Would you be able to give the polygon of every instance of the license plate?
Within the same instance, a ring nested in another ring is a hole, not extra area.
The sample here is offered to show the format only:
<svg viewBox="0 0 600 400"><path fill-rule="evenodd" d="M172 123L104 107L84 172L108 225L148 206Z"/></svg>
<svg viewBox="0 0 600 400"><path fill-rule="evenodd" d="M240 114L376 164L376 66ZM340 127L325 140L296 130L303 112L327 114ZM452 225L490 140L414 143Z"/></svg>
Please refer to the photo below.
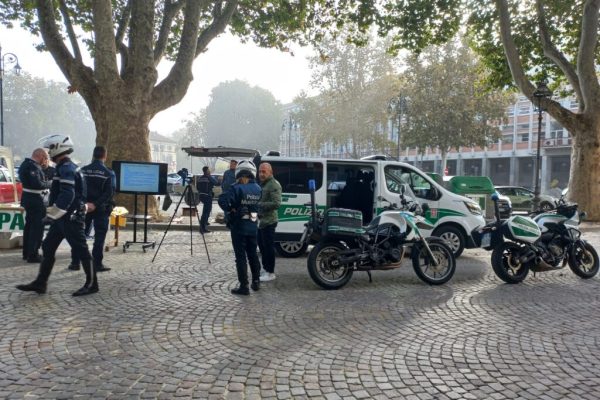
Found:
<svg viewBox="0 0 600 400"><path fill-rule="evenodd" d="M491 240L491 233L485 233L482 237L481 243L481 247L486 247L490 246Z"/></svg>

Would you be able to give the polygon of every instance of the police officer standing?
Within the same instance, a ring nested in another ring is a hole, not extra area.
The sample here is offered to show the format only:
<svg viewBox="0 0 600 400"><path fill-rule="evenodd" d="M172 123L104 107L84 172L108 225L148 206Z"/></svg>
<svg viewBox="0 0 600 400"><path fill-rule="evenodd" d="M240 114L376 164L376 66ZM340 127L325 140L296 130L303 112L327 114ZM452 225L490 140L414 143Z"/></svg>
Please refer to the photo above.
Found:
<svg viewBox="0 0 600 400"><path fill-rule="evenodd" d="M48 155L43 148L38 148L33 151L31 158L26 158L21 165L19 169L19 178L23 187L23 191L21 199L21 205L25 210L25 223L23 235L23 259L30 263L37 263L41 262L41 258L38 252L42 242L44 228L43 219L46 214L46 208L43 201L44 195L51 185L51 181L47 180L42 169L48 162Z"/></svg>
<svg viewBox="0 0 600 400"><path fill-rule="evenodd" d="M202 214L200 220L200 231L203 233L207 233L211 232L207 229L208 221L212 208L212 203L214 194L213 191L214 186L218 184L217 180L211 176L209 166L204 166L202 170L203 171L203 175L196 179L196 186L199 193L199 198L203 205Z"/></svg>
<svg viewBox="0 0 600 400"><path fill-rule="evenodd" d="M93 156L91 164L85 166L80 170L85 179L87 190L87 213L85 217L85 227L90 226L93 221L94 229L94 242L92 252L93 266L96 272L108 271L111 269L103 265L103 252L106 235L108 230L110 215L112 211L112 199L114 194L113 177L113 172L105 164L107 157L107 149L103 146L96 146L93 151ZM72 261L68 268L71 270L79 270L80 261L74 250L72 253Z"/></svg>
<svg viewBox="0 0 600 400"><path fill-rule="evenodd" d="M237 165L236 174L237 183L231 186L229 190L221 195L218 200L220 206L225 212L227 224L231 231L232 244L234 249L236 266L239 284L237 288L231 290L231 294L242 295L249 295L247 261L250 265L252 280L251 288L255 291L260 290L260 263L256 252L257 242L258 204L262 192L260 186L255 182L256 168L252 162L244 160Z"/></svg>
<svg viewBox="0 0 600 400"><path fill-rule="evenodd" d="M91 264L91 256L88 249L84 233L85 205L86 192L85 181L78 168L70 159L68 155L73 152L73 143L68 136L60 135L52 135L44 138L44 147L49 148L49 155L56 164L56 175L53 180L50 193L50 205L46 213L46 219L51 225L48 233L42 244L43 257L38 274L35 280L28 284L18 285L17 289L24 291L32 291L42 294L46 292L48 280L55 262L55 253L62 240L66 239L81 261L86 277L85 285L75 292L72 296L81 296L98 292L98 284L95 271Z"/></svg>

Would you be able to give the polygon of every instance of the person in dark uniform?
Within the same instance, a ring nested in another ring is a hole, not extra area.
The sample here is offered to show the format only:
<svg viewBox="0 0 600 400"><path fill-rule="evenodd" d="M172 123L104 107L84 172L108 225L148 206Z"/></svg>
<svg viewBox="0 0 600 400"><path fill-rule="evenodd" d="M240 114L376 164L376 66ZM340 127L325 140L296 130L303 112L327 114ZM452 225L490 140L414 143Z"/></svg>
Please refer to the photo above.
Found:
<svg viewBox="0 0 600 400"><path fill-rule="evenodd" d="M247 263L250 264L252 279L251 287L255 291L260 290L260 274L261 266L257 254L258 205L262 192L261 187L255 182L256 168L252 162L244 160L237 165L236 176L237 182L226 192L221 194L218 199L219 205L225 212L228 227L230 228L239 284L237 288L230 290L233 295L249 295Z"/></svg>
<svg viewBox="0 0 600 400"><path fill-rule="evenodd" d="M91 256L86 241L84 231L86 188L84 179L78 168L67 156L73 152L73 143L68 136L60 135L51 135L43 139L45 147L49 149L49 155L56 164L56 175L53 180L50 192L50 206L47 210L45 220L50 224L50 228L42 244L43 257L38 274L35 280L28 284L17 285L17 289L24 291L33 291L43 295L47 289L47 283L55 262L56 251L61 242L66 239L81 261L86 277L85 285L75 292L72 296L81 296L98 292L98 284L95 271L91 264Z"/></svg>
<svg viewBox="0 0 600 400"><path fill-rule="evenodd" d="M202 170L203 171L203 175L196 179L196 185L199 195L200 201L202 202L203 206L202 214L200 220L200 230L203 234L211 232L207 229L209 216L212 209L212 203L214 194L213 189L215 185L218 185L218 181L213 177L212 177L208 166L204 166Z"/></svg>
<svg viewBox="0 0 600 400"><path fill-rule="evenodd" d="M23 235L23 259L30 263L37 263L41 262L39 251L42 241L44 229L43 219L46 214L46 208L43 201L45 192L50 188L51 181L47 180L42 169L48 162L48 155L43 147L34 150L30 158L26 158L21 165L19 169L19 178L23 186L23 190L20 204L25 210L25 223Z"/></svg>
<svg viewBox="0 0 600 400"><path fill-rule="evenodd" d="M106 235L108 231L110 215L112 211L112 199L114 194L113 173L105 164L107 157L107 152L105 146L96 146L93 151L93 156L91 164L85 166L80 170L86 181L87 193L87 212L85 218L85 226L88 227L93 223L95 232L92 253L93 266L96 272L110 271L110 269L103 264L103 252ZM72 259L71 263L68 267L69 270L79 270L80 266L80 261L75 251L72 251Z"/></svg>

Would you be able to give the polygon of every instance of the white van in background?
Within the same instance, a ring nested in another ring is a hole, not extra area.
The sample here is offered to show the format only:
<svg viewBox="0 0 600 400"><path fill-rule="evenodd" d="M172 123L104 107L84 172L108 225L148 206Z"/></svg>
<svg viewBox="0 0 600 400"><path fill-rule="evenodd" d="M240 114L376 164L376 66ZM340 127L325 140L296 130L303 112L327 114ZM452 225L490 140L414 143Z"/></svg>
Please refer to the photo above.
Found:
<svg viewBox="0 0 600 400"><path fill-rule="evenodd" d="M311 201L308 189L308 181L313 178L316 182L316 203L320 209L334 207L360 210L363 215L363 224L367 224L382 211L387 202L399 204L399 192L401 184L409 184L420 204L427 203L430 207L425 217L434 224L434 230L423 232L427 236L432 235L441 237L447 241L457 257L467 248L476 247L470 233L486 224L479 205L475 201L450 192L430 178L426 173L409 164L386 160L382 157L375 157L365 160L351 160L283 157L269 153L260 158L260 162L268 162L272 165L275 177L282 186L282 204L278 211L279 222L275 233L276 248L279 254L285 257L296 257L305 253L307 244L299 243L305 224L309 217L310 209L304 205Z"/></svg>

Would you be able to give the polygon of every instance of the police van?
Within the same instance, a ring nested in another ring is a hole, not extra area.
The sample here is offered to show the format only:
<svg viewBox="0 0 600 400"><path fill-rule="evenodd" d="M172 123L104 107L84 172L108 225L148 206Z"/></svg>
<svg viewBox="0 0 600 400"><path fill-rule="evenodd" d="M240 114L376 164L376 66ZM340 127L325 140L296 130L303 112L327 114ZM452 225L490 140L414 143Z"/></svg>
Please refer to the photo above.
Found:
<svg viewBox="0 0 600 400"><path fill-rule="evenodd" d="M305 253L308 244L300 242L305 222L309 219L310 209L305 204L311 201L307 182L313 178L316 183L315 197L318 208L323 209L333 207L360 210L363 215L363 224L367 224L380 213L385 205L391 203L399 204L400 186L408 183L420 204L427 203L429 208L425 217L434 224L434 230L422 232L427 236L433 235L445 239L457 257L467 248L477 247L471 236L472 231L485 225L485 221L480 206L475 201L448 191L419 169L409 164L389 160L382 156L376 156L358 160L283 157L271 152L264 156L255 158L255 162L268 162L272 165L275 179L279 181L282 187L282 203L278 212L279 222L275 232L276 249L282 257L296 257Z"/></svg>

